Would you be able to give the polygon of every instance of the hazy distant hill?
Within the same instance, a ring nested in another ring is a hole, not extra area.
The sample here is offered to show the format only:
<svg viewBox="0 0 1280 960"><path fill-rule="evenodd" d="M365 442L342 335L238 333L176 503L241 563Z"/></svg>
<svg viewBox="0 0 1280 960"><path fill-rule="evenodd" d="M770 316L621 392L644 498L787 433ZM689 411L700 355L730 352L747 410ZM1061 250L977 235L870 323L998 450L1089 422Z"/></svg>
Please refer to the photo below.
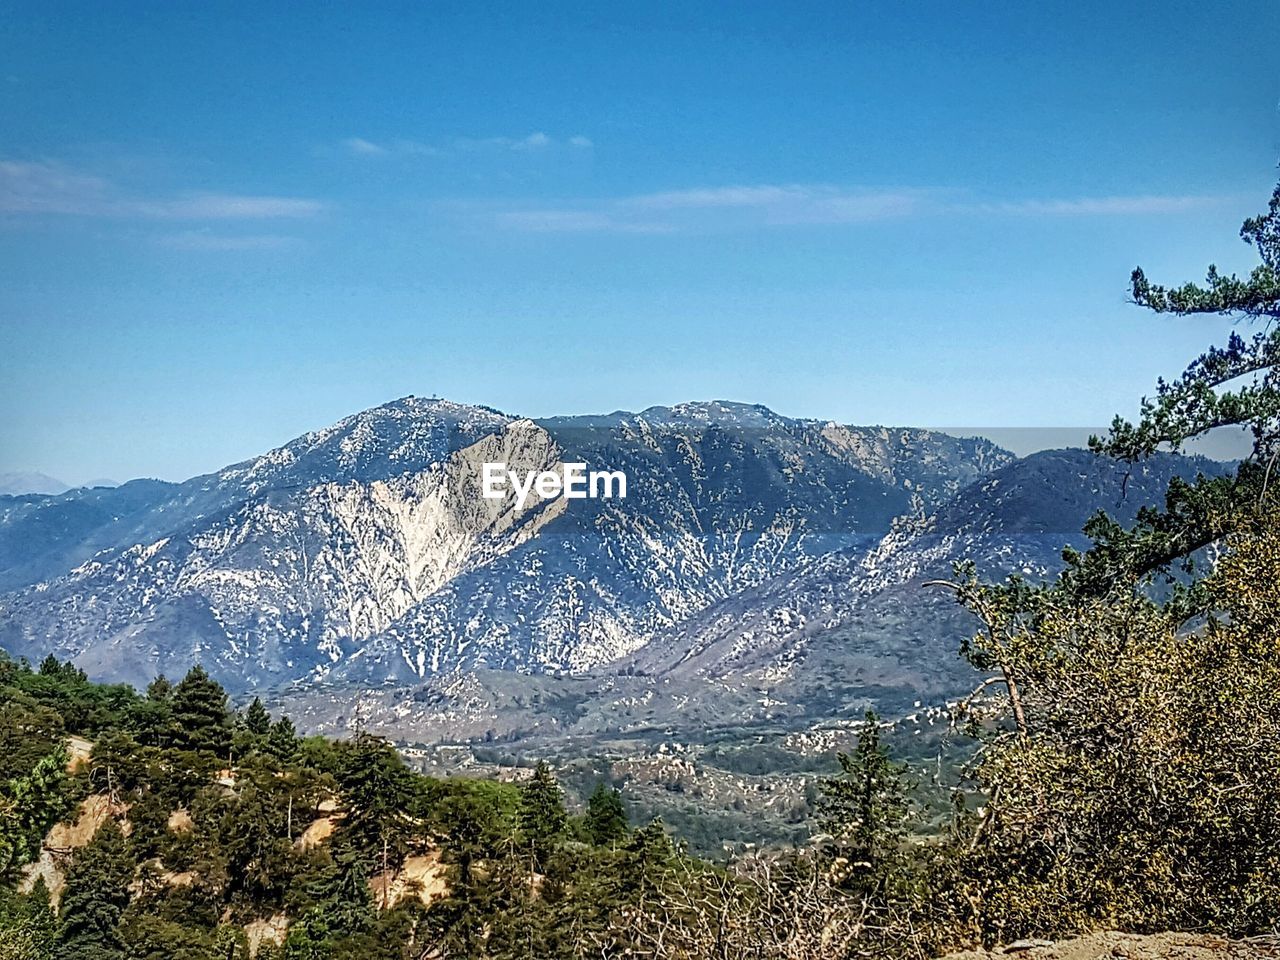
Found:
<svg viewBox="0 0 1280 960"><path fill-rule="evenodd" d="M67 484L51 476L37 472L0 472L0 496L19 496L29 494L59 494L69 489Z"/></svg>

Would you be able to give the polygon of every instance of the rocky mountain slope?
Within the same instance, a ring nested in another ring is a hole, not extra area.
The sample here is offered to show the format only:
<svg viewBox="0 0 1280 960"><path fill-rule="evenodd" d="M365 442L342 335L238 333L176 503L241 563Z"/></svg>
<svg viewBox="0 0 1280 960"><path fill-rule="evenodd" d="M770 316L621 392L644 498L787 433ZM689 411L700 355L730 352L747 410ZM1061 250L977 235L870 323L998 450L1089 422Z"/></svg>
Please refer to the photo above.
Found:
<svg viewBox="0 0 1280 960"><path fill-rule="evenodd" d="M820 571L875 548L900 514L935 509L1012 458L989 443L922 431L854 427L785 418L757 406L711 403L536 422L442 400L407 398L353 416L244 463L181 484L135 481L118 488L0 499L0 645L17 655L73 657L97 676L141 682L158 672L177 674L198 659L234 691L299 682L367 685L454 681L461 671L583 674L674 645L684 626L757 591L782 590L778 578ZM501 461L518 470L542 470L573 461L627 473L626 499L484 499L478 495L481 464Z"/></svg>
<svg viewBox="0 0 1280 960"><path fill-rule="evenodd" d="M926 580L949 576L955 560L974 559L985 576L999 577L1015 572L1034 579L1050 578L1060 566L1063 546L1085 547L1080 527L1099 508L1126 522L1132 520L1140 506L1159 502L1171 478L1224 470L1217 462L1163 455L1131 468L1078 450L1050 451L1004 464L925 512L902 517L877 542L833 551L718 600L658 633L632 654L581 674L514 678L509 672L486 670L452 673L382 686L303 686L286 695L287 709L319 728L336 732L360 722L411 741L553 741L681 738L705 743L718 737L790 729L819 740L837 736L869 706L898 717L937 707L973 687L976 677L958 654L959 642L976 628L973 619L944 592L923 587Z"/></svg>

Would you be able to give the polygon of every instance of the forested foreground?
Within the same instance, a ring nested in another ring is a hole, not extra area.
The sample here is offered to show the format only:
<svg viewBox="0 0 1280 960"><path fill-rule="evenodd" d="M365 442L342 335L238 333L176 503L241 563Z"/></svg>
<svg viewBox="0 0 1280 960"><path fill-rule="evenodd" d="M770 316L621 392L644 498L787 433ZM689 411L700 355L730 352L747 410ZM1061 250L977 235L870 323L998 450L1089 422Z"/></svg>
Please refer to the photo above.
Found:
<svg viewBox="0 0 1280 960"><path fill-rule="evenodd" d="M409 770L390 744L369 735L339 742L299 737L287 718L271 718L259 702L233 712L222 689L197 668L176 684L158 678L145 692L91 683L77 668L50 658L37 668L0 659L0 960L150 958L317 958L546 957L760 958L931 957L953 948L1095 929L1206 931L1242 937L1273 932L1280 923L1280 408L1280 188L1266 213L1245 223L1242 234L1262 260L1247 278L1209 272L1206 282L1165 288L1134 271L1133 300L1157 313L1223 315L1262 325L1207 352L1145 402L1138 423L1117 420L1095 452L1133 462L1227 424L1252 430L1255 451L1231 474L1173 485L1162 508L1145 510L1132 530L1097 516L1088 527L1095 548L1066 555L1066 572L1053 584L983 583L964 565L942 584L973 612L978 630L962 652L989 677L956 710L956 728L981 741L945 833L925 838L916 831L911 780L882 747L874 717L821 794L819 832L801 849L761 851L724 866L698 861L671 840L660 823L629 825L620 795L602 784L581 812L571 813L548 767L514 783L426 778Z"/></svg>

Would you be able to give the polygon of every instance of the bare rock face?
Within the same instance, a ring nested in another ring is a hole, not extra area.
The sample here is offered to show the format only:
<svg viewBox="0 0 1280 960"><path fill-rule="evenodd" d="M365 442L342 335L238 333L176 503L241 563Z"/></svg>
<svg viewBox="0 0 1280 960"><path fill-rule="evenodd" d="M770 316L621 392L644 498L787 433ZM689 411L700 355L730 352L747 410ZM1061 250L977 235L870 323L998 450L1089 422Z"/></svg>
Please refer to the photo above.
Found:
<svg viewBox="0 0 1280 960"><path fill-rule="evenodd" d="M601 417L518 420L487 408L408 398L348 418L244 463L178 485L149 482L0 504L0 644L13 653L72 657L96 676L141 682L159 672L178 673L197 660L234 690L325 678L367 683L421 679L460 669L581 672L630 655L706 608L834 551L873 544L916 496L934 501L1009 457L993 445L918 431L852 428L786 419L758 406L695 404ZM556 469L568 461L627 473L626 499L485 499L479 495L482 465L497 462L520 472Z"/></svg>
<svg viewBox="0 0 1280 960"><path fill-rule="evenodd" d="M1273 937L1242 941L1234 941L1212 935L1185 933L1138 935L1113 932L1099 932L1075 939L1056 942L1040 941L1022 941L989 951L979 950L952 954L942 960L1068 960L1196 960L1257 960L1280 957L1280 941Z"/></svg>
<svg viewBox="0 0 1280 960"><path fill-rule="evenodd" d="M868 703L946 698L971 680L954 651L970 625L948 599L919 588L962 556L976 559L984 574L1050 576L1089 515L1103 507L1123 519L1160 498L1170 477L1214 469L1210 462L1160 456L1130 472L1080 451L1054 451L1018 460L988 442L914 429L851 426L782 417L763 407L713 401L598 416L522 420L487 408L410 397L360 413L243 463L179 484L142 481L51 496L0 497L0 646L15 656L71 658L97 678L145 683L157 674L180 675L196 661L234 692L289 688L292 711L318 729L365 697L362 720L431 737L503 736L532 728L594 734L620 726L756 723L790 717L859 713ZM486 462L521 473L562 470L567 462L626 474L626 498L482 497Z"/></svg>

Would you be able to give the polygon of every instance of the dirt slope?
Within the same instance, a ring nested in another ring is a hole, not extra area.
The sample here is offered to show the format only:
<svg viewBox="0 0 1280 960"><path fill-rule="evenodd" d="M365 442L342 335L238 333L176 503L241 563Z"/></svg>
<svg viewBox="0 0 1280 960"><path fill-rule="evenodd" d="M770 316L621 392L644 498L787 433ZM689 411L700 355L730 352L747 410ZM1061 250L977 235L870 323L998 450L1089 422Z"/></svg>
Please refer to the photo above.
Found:
<svg viewBox="0 0 1280 960"><path fill-rule="evenodd" d="M1111 932L1101 932L1067 941L1022 941L989 951L979 950L952 954L942 960L1267 960L1280 957L1280 937L1258 938L1247 941L1230 941L1225 938L1202 934L1170 933L1144 936Z"/></svg>

